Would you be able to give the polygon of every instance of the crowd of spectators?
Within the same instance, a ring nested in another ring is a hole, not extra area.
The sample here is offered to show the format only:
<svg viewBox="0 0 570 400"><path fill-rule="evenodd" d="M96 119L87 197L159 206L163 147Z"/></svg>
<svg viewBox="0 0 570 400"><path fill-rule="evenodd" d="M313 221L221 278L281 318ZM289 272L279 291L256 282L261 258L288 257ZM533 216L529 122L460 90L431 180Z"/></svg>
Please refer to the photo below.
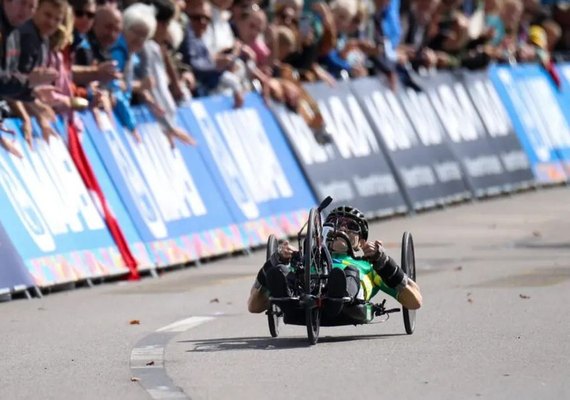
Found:
<svg viewBox="0 0 570 400"><path fill-rule="evenodd" d="M535 0L154 0L0 0L0 96L3 116L20 116L25 137L31 147L34 116L44 139L56 134L51 125L59 114L69 123L79 124L73 111L91 109L98 121L103 113L114 114L114 121L139 141L136 118L131 105L146 104L173 145L175 140L194 145L192 136L177 125L176 108L196 97L220 93L232 95L236 107L242 106L246 91L254 90L300 114L313 130L318 141L324 144L330 139L315 101L303 89L302 82L323 81L332 86L338 80L352 77L377 76L391 88L406 87L422 90L415 77L437 69L483 69L491 63L537 62L543 65L557 83L553 59L565 59L570 48L570 4L563 2L545 5ZM3 133L0 138L3 147L15 154L20 153Z"/></svg>

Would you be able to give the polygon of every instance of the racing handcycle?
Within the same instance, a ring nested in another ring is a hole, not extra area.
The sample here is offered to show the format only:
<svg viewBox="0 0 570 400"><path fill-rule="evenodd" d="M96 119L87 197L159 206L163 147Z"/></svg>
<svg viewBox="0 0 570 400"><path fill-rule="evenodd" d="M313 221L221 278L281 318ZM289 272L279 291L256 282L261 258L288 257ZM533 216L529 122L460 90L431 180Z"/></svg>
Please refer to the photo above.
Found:
<svg viewBox="0 0 570 400"><path fill-rule="evenodd" d="M288 297L270 297L270 305L267 312L269 330L272 337L278 337L280 323L306 326L309 344L313 345L318 342L320 326L358 325L371 323L377 317L400 311L400 308L386 309L385 300L377 304L362 300L354 300L350 297L336 298L328 297L326 291L328 279L333 263L324 235L321 212L333 201L330 196L323 200L319 206L311 209L306 224L302 227L297 236L299 252L294 255L291 261L292 279L292 295ZM416 281L415 255L412 234L404 231L401 248L401 268L412 280ZM329 319L324 311L328 302L343 302L345 306L360 308L355 312L342 314ZM407 334L411 334L415 331L416 312L402 307L404 327ZM334 240L338 238L345 241L351 257L355 259L363 259L354 255L348 236L343 231L326 232L326 238ZM267 241L266 252L267 259L278 250L278 240L274 235L270 235ZM296 310L292 313L283 312L284 308Z"/></svg>

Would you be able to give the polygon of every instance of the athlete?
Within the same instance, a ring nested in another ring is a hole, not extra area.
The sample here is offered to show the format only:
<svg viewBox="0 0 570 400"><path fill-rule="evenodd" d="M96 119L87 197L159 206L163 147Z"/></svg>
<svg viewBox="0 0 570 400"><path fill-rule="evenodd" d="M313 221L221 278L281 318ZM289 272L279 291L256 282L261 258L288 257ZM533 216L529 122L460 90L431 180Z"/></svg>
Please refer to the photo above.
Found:
<svg viewBox="0 0 570 400"><path fill-rule="evenodd" d="M413 310L421 307L422 299L419 286L410 278L403 271L392 258L387 255L381 241L368 241L368 224L363 214L358 210L349 206L341 206L332 210L325 220L323 234L332 257L333 267L328 279L327 297L332 298L351 297L351 302L344 306L342 302L330 302L325 310L329 317L345 312L350 313L352 305L368 301L380 291L390 295L408 309ZM248 301L248 310L253 313L261 313L268 309L270 296L278 298L291 296L294 273L291 263L292 258L298 255L298 251L286 241L279 245L278 249L267 261L260 270L252 287ZM339 238L336 232L341 232L349 239L353 254L361 249L364 256L361 260L351 257L347 241ZM289 310L283 309L286 314Z"/></svg>

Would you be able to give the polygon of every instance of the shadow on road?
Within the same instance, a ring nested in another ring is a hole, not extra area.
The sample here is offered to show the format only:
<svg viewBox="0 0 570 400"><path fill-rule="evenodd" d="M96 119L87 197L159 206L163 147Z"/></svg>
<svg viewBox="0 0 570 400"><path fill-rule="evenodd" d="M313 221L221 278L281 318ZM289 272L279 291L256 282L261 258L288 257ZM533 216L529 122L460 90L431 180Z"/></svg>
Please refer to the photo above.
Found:
<svg viewBox="0 0 570 400"><path fill-rule="evenodd" d="M277 350L308 347L310 346L306 338L302 337L286 338L250 337L236 337L232 338L226 338L199 340L187 340L179 341L179 343L188 343L195 346L186 352L213 352L224 351L247 350ZM319 338L319 344L353 341L385 339L392 337L403 336L408 336L405 334L376 334L372 335L356 335L334 336L327 336Z"/></svg>

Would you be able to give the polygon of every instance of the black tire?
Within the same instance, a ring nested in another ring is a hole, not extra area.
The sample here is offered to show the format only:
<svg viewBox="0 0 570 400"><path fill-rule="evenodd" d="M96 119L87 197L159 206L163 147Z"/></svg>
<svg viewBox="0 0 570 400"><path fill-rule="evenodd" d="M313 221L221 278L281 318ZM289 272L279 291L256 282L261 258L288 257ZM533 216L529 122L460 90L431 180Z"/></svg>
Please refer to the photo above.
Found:
<svg viewBox="0 0 570 400"><path fill-rule="evenodd" d="M267 314L269 330L272 337L278 337L279 333L279 322L281 311L278 306L274 304L270 304L269 310L265 313ZM278 246L278 241L275 235L271 234L268 239L266 249L266 260L268 260L275 251L276 253Z"/></svg>
<svg viewBox="0 0 570 400"><path fill-rule="evenodd" d="M315 209L311 209L307 226L307 234L305 238L303 249L304 253L303 266L304 264L304 286L305 294L319 298L321 295L322 285L319 277L322 273L321 246L321 236L322 229L320 217L320 213ZM321 311L319 307L312 303L305 305L305 309L306 323L309 343L314 346L318 341L320 327Z"/></svg>
<svg viewBox="0 0 570 400"><path fill-rule="evenodd" d="M415 255L414 250L413 239L411 233L405 232L402 239L401 258L401 266L403 270L407 275L410 278L415 282L416 280ZM416 310L409 310L403 306L402 310L405 329L407 334L411 334L414 332L416 323Z"/></svg>
<svg viewBox="0 0 570 400"><path fill-rule="evenodd" d="M278 337L279 333L279 321L281 312L278 306L274 304L270 304L270 307L267 313L269 330L272 337Z"/></svg>
<svg viewBox="0 0 570 400"><path fill-rule="evenodd" d="M278 241L275 235L271 234L268 239L266 247L266 261L270 258L273 253L277 251L278 247Z"/></svg>

